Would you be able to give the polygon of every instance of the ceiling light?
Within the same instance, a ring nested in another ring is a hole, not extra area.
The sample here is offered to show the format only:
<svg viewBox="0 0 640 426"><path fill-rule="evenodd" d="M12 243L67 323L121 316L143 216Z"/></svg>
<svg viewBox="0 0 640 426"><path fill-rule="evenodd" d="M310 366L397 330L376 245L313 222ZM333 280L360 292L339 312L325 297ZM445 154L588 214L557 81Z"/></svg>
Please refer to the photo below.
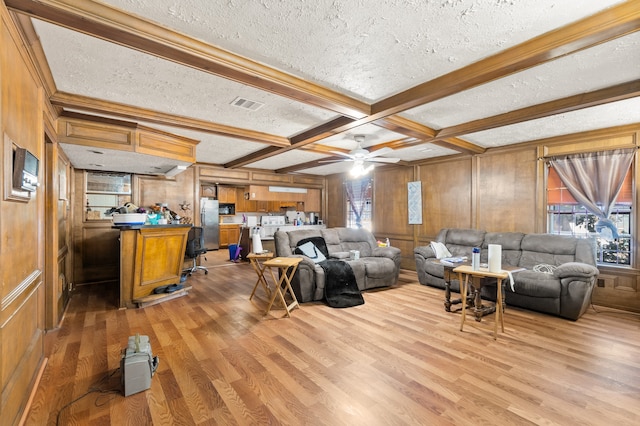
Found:
<svg viewBox="0 0 640 426"><path fill-rule="evenodd" d="M187 168L187 166L181 165L177 165L165 173L166 178L167 177L171 177L175 176L180 173L186 170Z"/></svg>
<svg viewBox="0 0 640 426"><path fill-rule="evenodd" d="M365 175L369 173L374 168L373 164L369 164L366 168L363 161L356 160L353 167L350 172L351 176L356 177L360 177Z"/></svg>

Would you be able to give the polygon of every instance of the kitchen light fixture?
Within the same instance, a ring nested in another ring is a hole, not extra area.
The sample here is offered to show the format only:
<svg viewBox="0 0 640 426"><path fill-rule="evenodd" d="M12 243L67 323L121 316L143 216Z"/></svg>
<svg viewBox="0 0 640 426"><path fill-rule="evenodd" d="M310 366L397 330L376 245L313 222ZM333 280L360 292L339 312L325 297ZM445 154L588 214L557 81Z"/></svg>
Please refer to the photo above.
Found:
<svg viewBox="0 0 640 426"><path fill-rule="evenodd" d="M186 170L187 168L187 166L181 165L177 165L165 173L166 178L167 177L171 177L175 176L180 173Z"/></svg>

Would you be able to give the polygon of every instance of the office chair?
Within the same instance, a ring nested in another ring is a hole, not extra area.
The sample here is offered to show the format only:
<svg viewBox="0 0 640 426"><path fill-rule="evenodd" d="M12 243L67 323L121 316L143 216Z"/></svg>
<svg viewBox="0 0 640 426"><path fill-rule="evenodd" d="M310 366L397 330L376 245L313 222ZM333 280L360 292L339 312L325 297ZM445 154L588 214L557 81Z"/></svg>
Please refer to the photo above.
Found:
<svg viewBox="0 0 640 426"><path fill-rule="evenodd" d="M185 258L192 259L193 263L192 267L183 271L183 273L187 273L190 277L191 274L199 269L204 270L207 275L209 270L204 266L198 266L196 260L200 255L204 255L207 251L207 249L204 245L204 233L202 227L194 226L189 230L187 243L185 253Z"/></svg>

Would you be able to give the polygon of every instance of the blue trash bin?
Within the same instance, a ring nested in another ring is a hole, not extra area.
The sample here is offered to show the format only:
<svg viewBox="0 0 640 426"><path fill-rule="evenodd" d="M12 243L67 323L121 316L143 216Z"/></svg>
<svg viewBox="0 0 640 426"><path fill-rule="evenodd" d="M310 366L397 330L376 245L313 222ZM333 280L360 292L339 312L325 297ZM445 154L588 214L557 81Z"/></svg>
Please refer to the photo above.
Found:
<svg viewBox="0 0 640 426"><path fill-rule="evenodd" d="M229 247L229 256L231 261L235 260L235 256L237 249L237 244L230 244Z"/></svg>

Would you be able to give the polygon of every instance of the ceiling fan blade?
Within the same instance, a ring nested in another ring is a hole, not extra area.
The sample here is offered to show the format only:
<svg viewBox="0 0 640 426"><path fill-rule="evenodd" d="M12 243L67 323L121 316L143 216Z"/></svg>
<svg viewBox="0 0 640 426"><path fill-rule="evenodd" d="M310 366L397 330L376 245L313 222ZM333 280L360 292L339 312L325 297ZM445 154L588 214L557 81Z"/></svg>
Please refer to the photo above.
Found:
<svg viewBox="0 0 640 426"><path fill-rule="evenodd" d="M400 161L400 158L380 157L376 157L372 158L370 157L365 160L365 161L370 162L389 163L396 163Z"/></svg>
<svg viewBox="0 0 640 426"><path fill-rule="evenodd" d="M324 160L318 160L318 163L328 163L345 162L350 162L354 161L353 159L349 158L344 158L346 159L342 159Z"/></svg>
<svg viewBox="0 0 640 426"><path fill-rule="evenodd" d="M371 158L378 157L378 156L393 152L393 149L392 149L388 147L384 147L382 148L377 150L369 153L367 156L367 158Z"/></svg>
<svg viewBox="0 0 640 426"><path fill-rule="evenodd" d="M349 159L353 159L353 155L349 154L350 153L345 153L338 151L328 151L330 152L337 155L349 158Z"/></svg>

